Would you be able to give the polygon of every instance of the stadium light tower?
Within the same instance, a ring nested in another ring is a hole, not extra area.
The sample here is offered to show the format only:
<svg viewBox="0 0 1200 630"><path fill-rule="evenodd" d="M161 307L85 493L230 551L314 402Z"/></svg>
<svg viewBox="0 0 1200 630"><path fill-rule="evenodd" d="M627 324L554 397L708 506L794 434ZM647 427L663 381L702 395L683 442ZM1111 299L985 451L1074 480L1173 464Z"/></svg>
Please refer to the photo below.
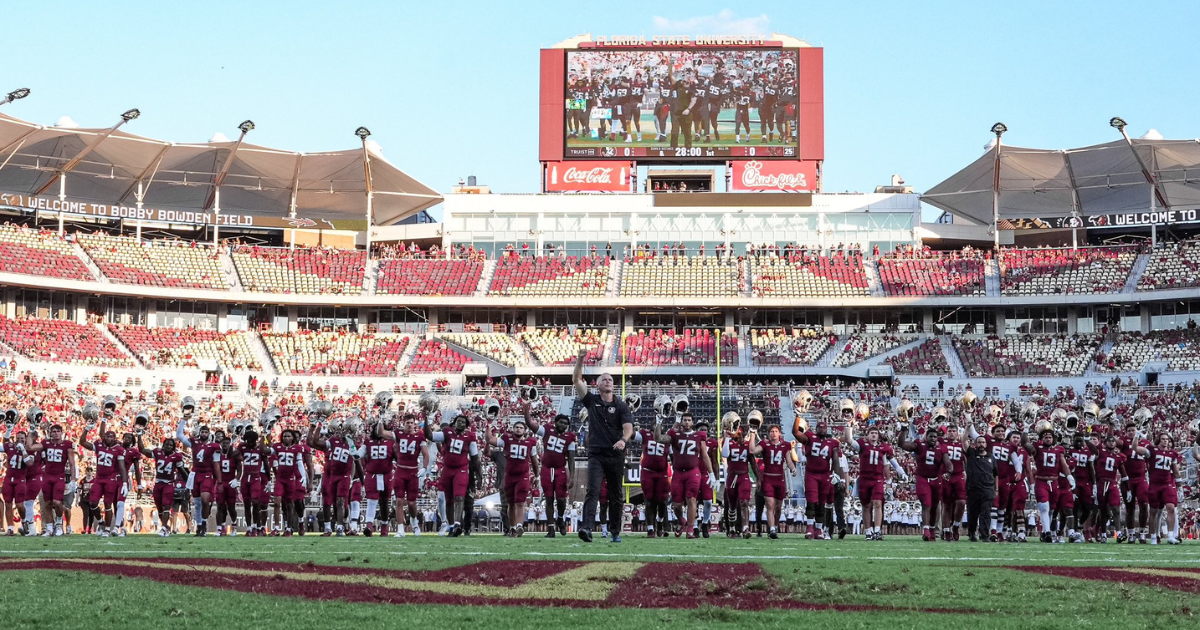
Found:
<svg viewBox="0 0 1200 630"><path fill-rule="evenodd" d="M353 132L361 140L363 148L364 176L365 187L367 199L366 214L366 247L367 259L370 260L371 256L371 233L373 214L373 187L370 160L370 155L367 146L367 140L372 133L366 127L361 126Z"/></svg>
<svg viewBox="0 0 1200 630"><path fill-rule="evenodd" d="M1152 192L1149 203L1151 213L1155 212L1157 206L1169 210L1171 206L1165 194L1156 178L1134 146L1132 140L1126 131L1127 123L1124 119L1115 116L1110 119L1109 124L1120 133L1134 156L1146 181L1150 186ZM1156 223L1151 222L1152 247L1157 245Z"/></svg>
<svg viewBox="0 0 1200 630"><path fill-rule="evenodd" d="M998 251L1000 246L999 229L998 225L999 219L1000 195L1001 165L1001 157L1002 136L1007 130L1007 126L1001 122L997 122L991 128L991 132L995 134L996 138L994 149L993 205L993 224L992 228L994 239L994 248Z"/></svg>
<svg viewBox="0 0 1200 630"><path fill-rule="evenodd" d="M31 90L27 88L19 88L7 94L5 98L0 102L0 106L27 97L31 92Z"/></svg>

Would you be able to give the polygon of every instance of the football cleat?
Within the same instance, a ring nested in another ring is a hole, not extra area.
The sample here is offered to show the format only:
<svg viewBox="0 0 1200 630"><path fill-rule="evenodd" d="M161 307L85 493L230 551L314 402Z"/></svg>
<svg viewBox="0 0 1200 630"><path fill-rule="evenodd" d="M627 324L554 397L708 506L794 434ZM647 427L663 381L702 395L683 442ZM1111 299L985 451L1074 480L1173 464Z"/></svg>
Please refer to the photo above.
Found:
<svg viewBox="0 0 1200 630"><path fill-rule="evenodd" d="M364 537L370 537L374 534L373 527L370 523L364 527L362 533Z"/></svg>
<svg viewBox="0 0 1200 630"><path fill-rule="evenodd" d="M589 530L581 529L578 533L579 538L584 542L591 543L593 540L592 534Z"/></svg>
<svg viewBox="0 0 1200 630"><path fill-rule="evenodd" d="M769 530L768 537L771 539L778 539L778 534L776 528L772 528Z"/></svg>
<svg viewBox="0 0 1200 630"><path fill-rule="evenodd" d="M750 531L748 527L743 527L742 534L742 538L745 539L750 539L751 537Z"/></svg>
<svg viewBox="0 0 1200 630"><path fill-rule="evenodd" d="M54 536L59 537L63 536L64 534L63 528L61 524L55 524L54 529ZM124 536L124 531L121 529L121 536Z"/></svg>
<svg viewBox="0 0 1200 630"><path fill-rule="evenodd" d="M847 530L844 528L840 528L838 532L838 539L840 540L844 539L847 534Z"/></svg>
<svg viewBox="0 0 1200 630"><path fill-rule="evenodd" d="M386 524L381 525L380 532L380 537L388 537L390 530L388 524L384 523Z"/></svg>

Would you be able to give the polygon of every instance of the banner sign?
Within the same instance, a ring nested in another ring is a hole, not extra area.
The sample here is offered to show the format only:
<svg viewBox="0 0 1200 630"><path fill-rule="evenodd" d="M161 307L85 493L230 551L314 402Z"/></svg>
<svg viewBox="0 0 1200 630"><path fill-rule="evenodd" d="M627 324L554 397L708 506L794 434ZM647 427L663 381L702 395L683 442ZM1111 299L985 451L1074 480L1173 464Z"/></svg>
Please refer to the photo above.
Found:
<svg viewBox="0 0 1200 630"><path fill-rule="evenodd" d="M732 161L731 191L783 191L806 192L815 191L817 186L816 163L812 161L776 161L766 162L758 160Z"/></svg>
<svg viewBox="0 0 1200 630"><path fill-rule="evenodd" d="M549 192L629 192L632 166L632 162L588 161L573 161L568 163L560 162L552 162L547 165L545 190Z"/></svg>
<svg viewBox="0 0 1200 630"><path fill-rule="evenodd" d="M139 220L163 223L213 225L236 227L295 229L337 229L333 222L322 219L265 217L227 212L216 214L199 210L174 210L144 207L140 209L135 206L111 205L69 199L61 200L56 197L37 197L26 195L0 193L0 206L9 206L34 211L59 213L115 219Z"/></svg>
<svg viewBox="0 0 1200 630"><path fill-rule="evenodd" d="M1001 219L999 228L1015 230L1088 228L1113 228L1158 225L1174 225L1200 222L1200 209L1173 209L1126 213L1096 215L1081 217L1027 218L1015 219Z"/></svg>

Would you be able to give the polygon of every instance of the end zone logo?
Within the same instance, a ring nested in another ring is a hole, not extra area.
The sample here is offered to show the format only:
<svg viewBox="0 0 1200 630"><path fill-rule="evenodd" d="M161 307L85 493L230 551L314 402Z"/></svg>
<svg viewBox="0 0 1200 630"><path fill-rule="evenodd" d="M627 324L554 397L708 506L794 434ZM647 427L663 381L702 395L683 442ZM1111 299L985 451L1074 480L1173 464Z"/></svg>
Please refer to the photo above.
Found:
<svg viewBox="0 0 1200 630"><path fill-rule="evenodd" d="M816 176L815 163L807 161L765 162L755 160L733 162L731 185L732 190L751 191L776 190L781 191L812 191L816 189Z"/></svg>
<svg viewBox="0 0 1200 630"><path fill-rule="evenodd" d="M632 165L628 162L574 162L570 163L554 162L547 166L545 191L574 192L584 191L591 192L628 192L630 188L630 172Z"/></svg>

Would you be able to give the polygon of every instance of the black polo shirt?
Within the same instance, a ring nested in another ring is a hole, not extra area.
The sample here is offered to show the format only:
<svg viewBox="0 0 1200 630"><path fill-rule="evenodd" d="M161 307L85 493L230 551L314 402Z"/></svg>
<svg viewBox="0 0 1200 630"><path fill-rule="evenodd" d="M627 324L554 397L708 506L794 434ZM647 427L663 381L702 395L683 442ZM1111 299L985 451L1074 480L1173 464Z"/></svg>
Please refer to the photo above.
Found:
<svg viewBox="0 0 1200 630"><path fill-rule="evenodd" d="M590 392L579 401L588 412L587 440L587 449L589 456L611 456L619 454L612 446L623 437L623 424L633 424L632 414L623 400L615 395L611 402L604 402L598 393Z"/></svg>

